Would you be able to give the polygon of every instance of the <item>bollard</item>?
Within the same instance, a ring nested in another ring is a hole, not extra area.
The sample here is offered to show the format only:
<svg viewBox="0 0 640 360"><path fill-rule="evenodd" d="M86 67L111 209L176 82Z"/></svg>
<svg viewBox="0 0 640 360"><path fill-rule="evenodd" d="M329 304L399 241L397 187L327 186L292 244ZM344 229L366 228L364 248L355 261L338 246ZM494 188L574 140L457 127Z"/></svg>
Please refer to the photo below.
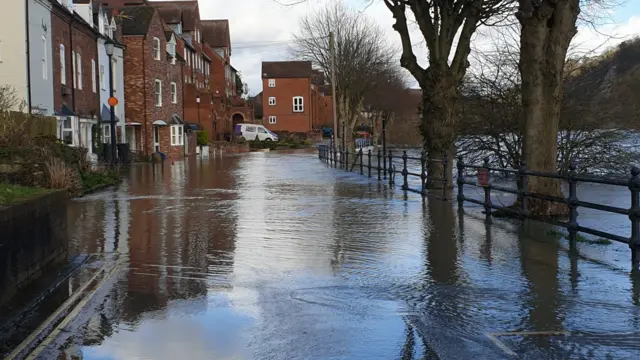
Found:
<svg viewBox="0 0 640 360"><path fill-rule="evenodd" d="M378 147L377 154L377 165L378 181L381 181L381 151Z"/></svg>
<svg viewBox="0 0 640 360"><path fill-rule="evenodd" d="M573 161L570 165L570 171L568 175L569 189L569 197L567 202L569 207L569 218L568 227L570 247L570 252L574 253L577 249L576 243L577 237L577 232L578 224L577 219L578 213L577 209L578 205L577 190L577 182L575 179L576 171L576 165Z"/></svg>
<svg viewBox="0 0 640 360"><path fill-rule="evenodd" d="M462 156L458 156L457 167L458 172L457 176L458 192L457 198L459 206L459 208L462 208L464 201L464 194L463 190L464 182L464 167L463 158Z"/></svg>
<svg viewBox="0 0 640 360"><path fill-rule="evenodd" d="M528 186L528 178L526 174L526 161L522 158L518 171L519 180L518 189L518 194L520 202L520 216L523 223L527 216L527 210L528 212L527 206L528 200L527 196Z"/></svg>
<svg viewBox="0 0 640 360"><path fill-rule="evenodd" d="M640 273L640 197L640 178L637 176L640 175L640 169L634 166L631 170L631 176L628 187L629 187L631 194L631 206L629 210L629 217L631 221L631 236L629 240L629 246L632 252L632 272L636 274Z"/></svg>
<svg viewBox="0 0 640 360"><path fill-rule="evenodd" d="M403 152L402 158L403 162L403 168L402 172L403 178L403 182L402 189L406 191L407 189L408 191L408 178L407 159L407 154L406 150L404 151Z"/></svg>
<svg viewBox="0 0 640 360"><path fill-rule="evenodd" d="M368 151L368 177L371 178L371 159L372 153L370 148Z"/></svg>
<svg viewBox="0 0 640 360"><path fill-rule="evenodd" d="M487 220L490 220L491 214L492 205L491 201L490 192L491 187L490 176L489 177L488 185L484 187L484 201L485 215ZM488 170L490 166L488 157L485 157L484 162L484 167L489 173L489 170Z"/></svg>
<svg viewBox="0 0 640 360"><path fill-rule="evenodd" d="M426 152L423 150L421 153L421 194L424 198L427 194L426 183L427 178L426 167Z"/></svg>
<svg viewBox="0 0 640 360"><path fill-rule="evenodd" d="M360 175L364 175L363 168L363 152L362 147L359 151L360 165Z"/></svg>
<svg viewBox="0 0 640 360"><path fill-rule="evenodd" d="M442 161L443 167L443 174L442 185L443 189L442 198L443 202L448 200L447 194L448 180L447 182L448 174L448 158L446 154L445 154Z"/></svg>

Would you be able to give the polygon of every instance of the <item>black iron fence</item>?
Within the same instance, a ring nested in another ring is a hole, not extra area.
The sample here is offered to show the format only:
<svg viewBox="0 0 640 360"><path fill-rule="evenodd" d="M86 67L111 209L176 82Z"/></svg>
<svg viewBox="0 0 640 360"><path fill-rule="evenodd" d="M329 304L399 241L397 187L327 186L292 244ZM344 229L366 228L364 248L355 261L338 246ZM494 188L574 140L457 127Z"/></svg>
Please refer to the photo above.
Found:
<svg viewBox="0 0 640 360"><path fill-rule="evenodd" d="M599 176L577 174L575 164L571 165L566 175L553 172L542 172L528 170L524 161L518 169L495 168L490 166L489 159L485 159L482 165L464 164L462 157L458 157L457 166L457 200L461 209L465 202L483 205L485 214L488 220L497 212L524 220L529 219L542 222L566 229L569 236L570 251L575 252L579 233L583 233L621 243L627 244L631 250L632 270L640 273L640 169L636 167L631 168L629 179L618 179ZM405 150L398 156L391 150L386 154L377 149L374 154L372 150L351 152L344 150L339 150L327 145L320 145L319 150L319 158L331 166L352 172L357 165L362 176L366 169L368 177L373 177L376 171L378 181L388 180L389 186L394 186L398 175L402 177L401 187L404 191L418 193L424 197L431 196L447 201L449 188L454 185L447 183L448 159L429 159L424 152L418 157L409 156ZM579 225L577 210L581 207L629 217L631 227L630 236L626 237ZM629 208L625 208L588 202L578 199L577 189L579 183L602 184L628 188L631 201ZM568 196L553 196L528 191L530 177L554 179L566 182L568 186ZM562 204L568 208L568 217L563 219L536 216L529 211L530 199ZM494 204L490 198L493 190L516 195L517 199L516 204L508 206ZM516 189L491 183L492 173L515 175L517 185ZM483 189L484 199L480 200L465 196L464 185ZM426 169L429 161L441 164L443 177L432 178ZM442 190L435 193L427 190L427 181L434 183L442 182ZM419 178L419 188L412 187L412 178ZM478 181L470 181L464 174L469 174L477 176ZM396 164L400 161L402 170L396 170ZM419 167L419 173L412 169Z"/></svg>

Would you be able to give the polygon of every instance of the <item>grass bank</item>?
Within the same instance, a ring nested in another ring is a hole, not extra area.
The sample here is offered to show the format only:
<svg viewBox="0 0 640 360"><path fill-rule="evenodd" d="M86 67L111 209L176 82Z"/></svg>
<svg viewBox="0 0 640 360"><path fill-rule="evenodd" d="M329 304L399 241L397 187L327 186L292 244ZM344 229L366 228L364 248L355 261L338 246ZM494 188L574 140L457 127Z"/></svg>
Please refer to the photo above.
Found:
<svg viewBox="0 0 640 360"><path fill-rule="evenodd" d="M20 203L42 195L52 191L51 190L42 188L34 187L29 187L17 185L8 184L4 183L0 183L0 205L11 205Z"/></svg>

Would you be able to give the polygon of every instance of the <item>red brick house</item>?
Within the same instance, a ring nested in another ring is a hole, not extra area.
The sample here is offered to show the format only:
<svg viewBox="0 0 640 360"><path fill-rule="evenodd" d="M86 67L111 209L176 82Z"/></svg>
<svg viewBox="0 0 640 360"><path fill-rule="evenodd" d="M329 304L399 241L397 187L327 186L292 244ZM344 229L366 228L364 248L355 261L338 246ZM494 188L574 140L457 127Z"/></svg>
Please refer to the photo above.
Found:
<svg viewBox="0 0 640 360"><path fill-rule="evenodd" d="M326 95L320 89L324 84L324 74L312 69L311 61L280 61L278 62L262 62L262 69L263 89L262 96L262 106L263 124L272 131L285 131L299 133L306 133L321 128L320 124L325 123L327 114L332 110L327 108Z"/></svg>
<svg viewBox="0 0 640 360"><path fill-rule="evenodd" d="M66 6L61 4L52 0L51 25L52 68L54 102L54 111L58 121L58 136L71 146L78 146L86 148L91 152L93 145L93 125L97 124L100 100L97 88L97 80L96 68L98 60L97 31L81 17Z"/></svg>
<svg viewBox="0 0 640 360"><path fill-rule="evenodd" d="M150 155L155 152L160 152L171 158L179 158L188 153L189 141L193 142L193 136L187 136L190 132L183 119L183 69L184 61L177 52L178 42L175 34L167 29L155 7L149 6L126 6L119 10L122 26L122 41L127 47L124 66L125 76L125 89L127 124L140 124L136 128L137 149L141 149L143 155Z"/></svg>

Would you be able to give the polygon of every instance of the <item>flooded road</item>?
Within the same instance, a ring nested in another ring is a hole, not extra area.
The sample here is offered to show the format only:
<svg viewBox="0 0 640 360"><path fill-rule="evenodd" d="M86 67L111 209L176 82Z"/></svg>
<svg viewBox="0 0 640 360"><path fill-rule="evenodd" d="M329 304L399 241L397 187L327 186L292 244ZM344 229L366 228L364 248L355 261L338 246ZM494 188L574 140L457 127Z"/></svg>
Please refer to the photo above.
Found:
<svg viewBox="0 0 640 360"><path fill-rule="evenodd" d="M316 152L248 153L203 161L166 162L163 166L136 165L127 170L124 182L117 188L73 201L68 208L71 253L100 256L109 273L77 316L39 350L35 358L130 359L420 359L635 359L640 358L640 284L634 283L625 270L591 256L582 259L568 256L564 242L543 236L545 230L532 227L520 232L515 224L497 221L491 226L473 209L461 217L454 204L410 196L353 173L332 169L317 160ZM628 248L614 244L607 251L628 254Z"/></svg>

